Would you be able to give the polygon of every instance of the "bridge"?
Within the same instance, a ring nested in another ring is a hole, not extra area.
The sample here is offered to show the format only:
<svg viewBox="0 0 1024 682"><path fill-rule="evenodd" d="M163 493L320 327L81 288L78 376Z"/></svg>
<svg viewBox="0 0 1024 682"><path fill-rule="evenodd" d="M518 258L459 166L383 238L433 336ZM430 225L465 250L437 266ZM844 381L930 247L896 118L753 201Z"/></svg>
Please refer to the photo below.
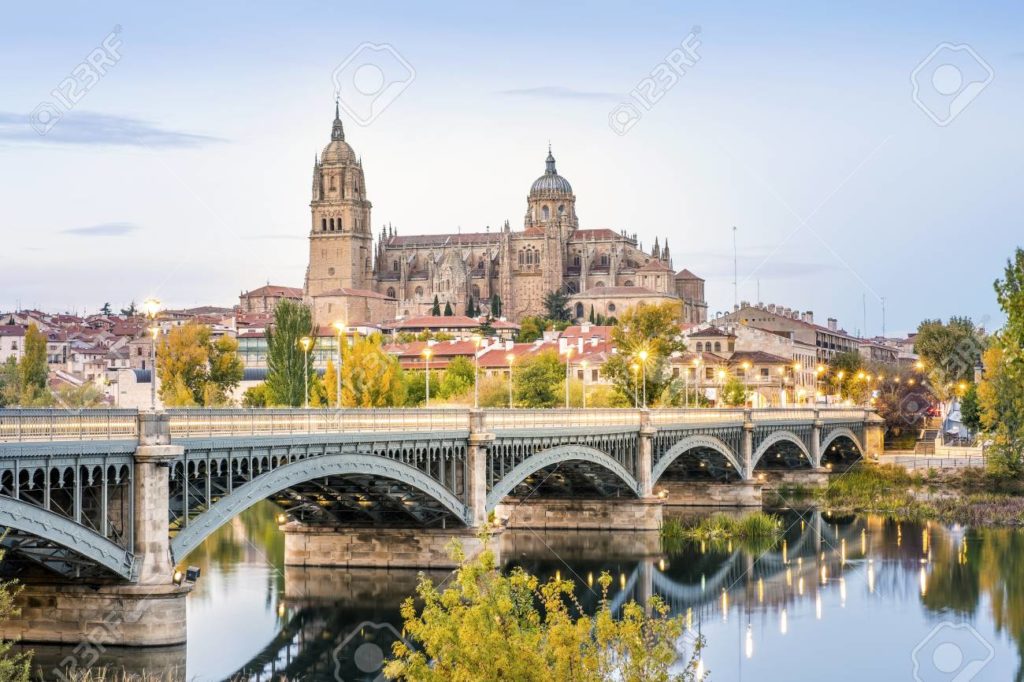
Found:
<svg viewBox="0 0 1024 682"><path fill-rule="evenodd" d="M791 408L787 409L531 410L429 410L174 409L156 413L127 410L0 410L0 526L4 526L5 569L17 571L30 586L58 578L74 612L86 584L120 599L133 590L169 602L186 588L172 582L176 566L213 531L255 503L269 498L283 510L278 520L286 532L286 562L297 565L445 566L450 537L474 543L477 531L493 514L507 526L657 530L663 502L721 499L722 491L758 490L766 475L813 475L881 451L881 420L870 410L855 408ZM146 643L169 643L184 635L184 601L165 622L166 635L138 632ZM45 636L28 629L25 637Z"/></svg>

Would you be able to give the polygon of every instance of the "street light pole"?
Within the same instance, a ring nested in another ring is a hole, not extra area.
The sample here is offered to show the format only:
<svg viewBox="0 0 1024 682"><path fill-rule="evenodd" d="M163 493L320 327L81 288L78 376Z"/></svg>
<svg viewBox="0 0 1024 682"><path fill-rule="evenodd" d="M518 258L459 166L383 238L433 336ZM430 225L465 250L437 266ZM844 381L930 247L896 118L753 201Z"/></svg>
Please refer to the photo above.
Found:
<svg viewBox="0 0 1024 682"><path fill-rule="evenodd" d="M646 349L639 351L639 357L641 361L641 365L643 381L643 405L646 410L648 406L646 380L646 366L649 355L648 351Z"/></svg>
<svg viewBox="0 0 1024 682"><path fill-rule="evenodd" d="M161 308L161 302L155 298L148 298L143 303L143 309L145 316L151 321L151 325L150 331L152 335L151 358L151 410L155 412L156 408L156 386L157 378L156 355L157 337L159 332L159 328L156 324L156 318Z"/></svg>
<svg viewBox="0 0 1024 682"><path fill-rule="evenodd" d="M513 368L515 357L514 355L510 353L506 357L509 369L509 409L513 409Z"/></svg>
<svg viewBox="0 0 1024 682"><path fill-rule="evenodd" d="M429 407L430 397L430 358L432 354L432 350L428 347L423 350L423 355L425 359L426 382L425 385L425 407Z"/></svg>
<svg viewBox="0 0 1024 682"><path fill-rule="evenodd" d="M583 369L582 392L582 407L585 411L586 407L587 373L589 363L584 359L581 364Z"/></svg>
<svg viewBox="0 0 1024 682"><path fill-rule="evenodd" d="M307 410L309 407L309 352L312 346L312 338L305 336L299 340L304 352L304 406Z"/></svg>
<svg viewBox="0 0 1024 682"><path fill-rule="evenodd" d="M570 379L570 375L571 357L573 349L571 346L566 348L566 369L565 392L565 408L570 409L570 393L569 389Z"/></svg>
<svg viewBox="0 0 1024 682"><path fill-rule="evenodd" d="M339 410L342 405L342 377L343 345L345 337L345 326L343 322L339 321L334 325L338 332L338 346L337 350L338 364L336 374L336 406Z"/></svg>
<svg viewBox="0 0 1024 682"><path fill-rule="evenodd" d="M634 401L635 409L639 409L639 401L638 376L640 369L640 365L634 362L631 366L631 369L633 373L634 397Z"/></svg>
<svg viewBox="0 0 1024 682"><path fill-rule="evenodd" d="M479 410L479 352L482 341L482 337L479 335L474 335L473 339L475 348L474 361L474 408Z"/></svg>

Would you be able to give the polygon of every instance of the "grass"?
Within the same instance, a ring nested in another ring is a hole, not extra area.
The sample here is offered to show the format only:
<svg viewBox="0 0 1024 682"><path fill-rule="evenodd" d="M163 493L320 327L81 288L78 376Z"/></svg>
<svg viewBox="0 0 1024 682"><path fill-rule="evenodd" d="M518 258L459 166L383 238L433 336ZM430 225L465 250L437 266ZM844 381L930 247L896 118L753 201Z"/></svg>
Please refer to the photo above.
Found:
<svg viewBox="0 0 1024 682"><path fill-rule="evenodd" d="M761 512L756 512L740 518L719 514L713 514L688 523L676 518L665 519L661 528L662 538L666 540L685 540L705 542L728 540L749 541L775 539L781 532L781 521L777 516Z"/></svg>
<svg viewBox="0 0 1024 682"><path fill-rule="evenodd" d="M103 668L92 668L85 670L70 669L61 674L61 679L67 680L71 682L173 682L181 678L179 674L172 671L160 673L131 673L121 669Z"/></svg>
<svg viewBox="0 0 1024 682"><path fill-rule="evenodd" d="M818 501L826 510L844 513L878 513L906 519L929 519L972 526L1001 525L1024 525L1024 483L997 477L978 469L949 472L930 469L924 474L910 474L903 468L891 465L861 465L831 479L827 487L818 493Z"/></svg>

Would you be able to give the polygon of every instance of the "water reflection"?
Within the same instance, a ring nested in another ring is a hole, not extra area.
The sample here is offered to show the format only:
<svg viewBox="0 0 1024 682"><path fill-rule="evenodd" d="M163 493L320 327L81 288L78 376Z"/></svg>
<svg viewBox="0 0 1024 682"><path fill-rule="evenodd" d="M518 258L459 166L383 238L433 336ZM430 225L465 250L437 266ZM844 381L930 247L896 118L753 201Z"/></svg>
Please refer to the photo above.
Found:
<svg viewBox="0 0 1024 682"><path fill-rule="evenodd" d="M661 545L655 534L515 531L501 535L499 550L505 566L521 566L543 578L555 576L576 580L578 600L589 610L598 604L597 577L606 570L614 578L609 592L613 607L656 593L687 620L689 641L698 631L708 639L702 662L715 680L886 679L912 679L915 649L928 653L929 634L944 622L971 624L983 641L952 641L968 657L992 653L974 680L1021 679L1019 652L1024 645L1024 532L1006 529L974 531L872 517L835 516L809 511L782 511L785 533L778 541L757 546L733 543ZM133 664L131 652L110 651L110 661L134 671L181 664L187 656L187 679L273 679L344 680L374 679L374 651L386 653L401 630L398 604L415 589L417 571L283 567L283 543L270 506L254 508L215 534L188 561L203 568L203 576L189 599L189 641L187 649L141 652ZM63 649L40 649L43 660L58 660ZM963 632L939 629L930 644ZM432 575L438 582L448 575L441 571Z"/></svg>

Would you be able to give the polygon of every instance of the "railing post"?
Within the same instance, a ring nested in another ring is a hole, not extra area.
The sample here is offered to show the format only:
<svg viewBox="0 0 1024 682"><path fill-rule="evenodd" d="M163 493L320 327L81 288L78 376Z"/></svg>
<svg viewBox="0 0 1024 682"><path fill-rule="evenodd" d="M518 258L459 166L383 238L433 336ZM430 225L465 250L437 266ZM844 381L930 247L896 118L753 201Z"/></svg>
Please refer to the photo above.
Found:
<svg viewBox="0 0 1024 682"><path fill-rule="evenodd" d="M741 459L741 464L743 468L742 475L742 479L748 481L753 479L753 436L754 424L751 409L744 409L743 414L743 435Z"/></svg>
<svg viewBox="0 0 1024 682"><path fill-rule="evenodd" d="M467 454L468 460L467 504L470 514L470 523L472 527L478 528L486 524L488 516L486 507L487 487L487 459L489 455L489 448L495 437L494 432L489 432L484 412L478 409L470 410L468 446Z"/></svg>
<svg viewBox="0 0 1024 682"><path fill-rule="evenodd" d="M651 423L651 414L648 409L644 409L640 412L639 435L639 459L636 474L640 489L640 497L650 497L653 493L653 483L652 479L653 467L653 440L657 430Z"/></svg>

